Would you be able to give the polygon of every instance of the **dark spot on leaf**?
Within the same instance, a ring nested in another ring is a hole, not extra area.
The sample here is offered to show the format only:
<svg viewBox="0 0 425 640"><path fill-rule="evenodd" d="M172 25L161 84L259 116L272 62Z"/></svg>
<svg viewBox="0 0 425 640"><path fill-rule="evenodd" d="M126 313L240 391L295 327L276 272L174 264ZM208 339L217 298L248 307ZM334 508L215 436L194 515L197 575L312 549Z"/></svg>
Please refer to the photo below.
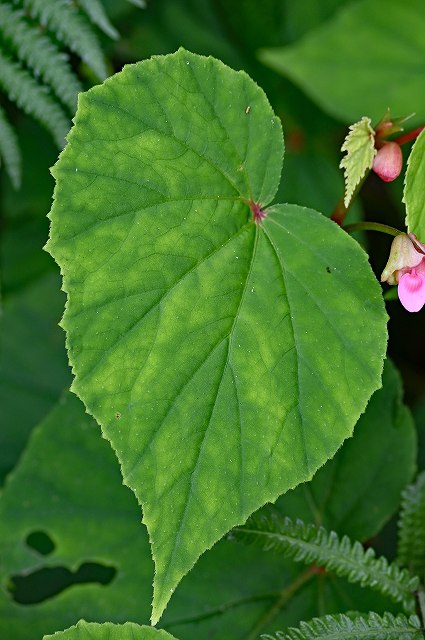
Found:
<svg viewBox="0 0 425 640"><path fill-rule="evenodd" d="M121 417L121 413L120 412L116 412L115 415L115 417L118 421Z"/></svg>
<svg viewBox="0 0 425 640"><path fill-rule="evenodd" d="M43 531L34 531L29 534L26 539L26 545L33 549L39 553L46 556L52 553L55 549L55 545L51 538Z"/></svg>
<svg viewBox="0 0 425 640"><path fill-rule="evenodd" d="M103 585L107 585L111 583L117 572L115 568L106 566L96 563L87 562L81 565L75 573L64 567L45 567L34 571L25 575L14 575L9 579L8 589L14 601L26 605L37 604L45 601L61 593L72 585L95 583Z"/></svg>
<svg viewBox="0 0 425 640"><path fill-rule="evenodd" d="M327 273L331 273L331 269L328 265L326 268Z"/></svg>

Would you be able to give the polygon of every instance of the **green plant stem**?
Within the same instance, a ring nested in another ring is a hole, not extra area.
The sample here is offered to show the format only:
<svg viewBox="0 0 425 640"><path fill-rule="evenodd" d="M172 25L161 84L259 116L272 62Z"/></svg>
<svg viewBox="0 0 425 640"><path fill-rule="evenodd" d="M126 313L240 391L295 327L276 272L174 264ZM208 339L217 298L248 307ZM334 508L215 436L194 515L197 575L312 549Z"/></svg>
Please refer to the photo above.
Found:
<svg viewBox="0 0 425 640"><path fill-rule="evenodd" d="M313 566L303 572L288 586L281 590L278 598L275 603L259 620L245 640L257 640L259 635L270 622L278 615L280 611L301 587L316 575L318 571L317 567Z"/></svg>
<svg viewBox="0 0 425 640"><path fill-rule="evenodd" d="M350 224L343 227L344 230L348 233L355 231L376 231L388 234L395 237L399 235L403 232L391 226L375 222L364 221Z"/></svg>
<svg viewBox="0 0 425 640"><path fill-rule="evenodd" d="M422 622L422 626L425 627L425 592L422 586L418 591L417 594L418 601Z"/></svg>
<svg viewBox="0 0 425 640"><path fill-rule="evenodd" d="M344 199L344 195L340 198L335 207L331 215L331 219L335 222L340 226L342 226L350 208L355 198L359 192L371 170L368 170L363 177L359 182L355 189L348 205L349 206L345 206Z"/></svg>

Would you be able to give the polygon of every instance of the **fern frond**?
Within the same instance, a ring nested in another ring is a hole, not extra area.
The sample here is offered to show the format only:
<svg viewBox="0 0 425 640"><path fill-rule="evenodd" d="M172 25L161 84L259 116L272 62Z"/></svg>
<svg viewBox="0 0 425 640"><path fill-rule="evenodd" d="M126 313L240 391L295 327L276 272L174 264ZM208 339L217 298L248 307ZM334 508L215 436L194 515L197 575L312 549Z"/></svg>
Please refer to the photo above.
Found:
<svg viewBox="0 0 425 640"><path fill-rule="evenodd" d="M130 3L140 8L146 8L146 4L145 0L128 0Z"/></svg>
<svg viewBox="0 0 425 640"><path fill-rule="evenodd" d="M6 4L0 4L0 31L5 39L11 42L19 58L48 84L52 87L56 95L68 106L72 113L76 111L78 93L83 90L79 81L72 71L67 61L67 56L57 48L49 38L41 33L39 29L31 26L26 22L22 11L14 11Z"/></svg>
<svg viewBox="0 0 425 640"><path fill-rule="evenodd" d="M406 488L402 495L399 525L398 560L401 564L407 567L411 572L424 578L425 572L425 471L418 476L416 482Z"/></svg>
<svg viewBox="0 0 425 640"><path fill-rule="evenodd" d="M0 158L4 163L8 175L15 189L19 189L21 182L21 158L17 138L13 129L7 120L5 112L0 107Z"/></svg>
<svg viewBox="0 0 425 640"><path fill-rule="evenodd" d="M232 530L230 536L247 544L253 544L267 550L271 550L281 553L297 561L309 564L316 564L334 572L339 576L346 577L349 581L377 590L398 602L402 602L405 609L409 613L415 610L414 592L418 586L418 578L411 576L408 571L388 562L384 557L376 557L373 548L365 550L360 542L351 542L347 535L340 538L336 533L314 525L306 525L300 520L294 521L275 512L263 510L250 518L245 525Z"/></svg>
<svg viewBox="0 0 425 640"><path fill-rule="evenodd" d="M78 4L88 16L93 24L97 26L108 36L115 40L119 38L119 34L118 32L111 23L100 1L101 0L78 0Z"/></svg>
<svg viewBox="0 0 425 640"><path fill-rule="evenodd" d="M263 640L376 640L423 640L424 636L421 630L421 623L417 616L407 617L403 615L394 616L388 612L381 616L372 612L365 616L359 616L352 618L344 614L327 615L320 618L315 618L309 622L302 622L298 628L291 628L286 632L278 631L275 636L271 635L262 635Z"/></svg>
<svg viewBox="0 0 425 640"><path fill-rule="evenodd" d="M53 32L70 50L75 52L95 73L102 81L108 75L102 52L98 40L85 16L79 13L76 7L63 0L23 0L23 4L33 18L37 18L41 24Z"/></svg>
<svg viewBox="0 0 425 640"><path fill-rule="evenodd" d="M18 64L9 59L0 52L0 85L13 101L15 101L25 112L39 120L50 132L59 148L63 148L65 136L68 132L70 127L70 123L61 108L54 100L46 88L38 84L31 75Z"/></svg>

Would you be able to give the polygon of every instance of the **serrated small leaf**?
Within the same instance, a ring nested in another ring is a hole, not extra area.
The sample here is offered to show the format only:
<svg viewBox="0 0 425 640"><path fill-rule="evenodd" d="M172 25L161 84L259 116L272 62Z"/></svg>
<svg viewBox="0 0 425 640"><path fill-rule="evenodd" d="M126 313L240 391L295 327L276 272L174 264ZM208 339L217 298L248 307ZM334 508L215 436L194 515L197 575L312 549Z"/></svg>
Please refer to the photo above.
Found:
<svg viewBox="0 0 425 640"><path fill-rule="evenodd" d="M156 567L153 621L158 620L176 584L206 549L261 505L310 477L351 433L372 392L381 384L382 362L386 344L386 316L379 287L362 250L347 234L319 213L293 205L267 206L277 189L283 152L282 129L263 92L245 73L233 71L216 60L180 50L176 54L154 58L132 66L80 97L76 123L54 172L57 180L49 249L60 264L69 298L63 324L68 334L69 355L76 374L73 388L102 426L121 463L124 480L143 504L144 520L150 534ZM254 221L251 209L266 219Z"/></svg>
<svg viewBox="0 0 425 640"><path fill-rule="evenodd" d="M348 207L355 191L360 182L368 170L372 168L373 160L376 154L375 145L374 147L375 134L371 124L371 119L365 116L361 120L351 125L340 151L347 153L340 162L340 168L344 169L345 187L344 205Z"/></svg>
<svg viewBox="0 0 425 640"><path fill-rule="evenodd" d="M120 625L109 623L103 623L103 624L88 622L81 620L74 626L66 630L57 632L52 635L46 635L43 640L176 640L175 637L165 631L146 626L141 626L130 622Z"/></svg>
<svg viewBox="0 0 425 640"><path fill-rule="evenodd" d="M309 622L301 622L299 628L292 628L285 632L277 631L276 636L270 635L262 635L263 640L388 640L422 640L424 636L421 630L421 623L417 616L407 617L403 615L394 616L388 612L382 616L372 612L365 616L350 616L343 614L328 615L314 619Z"/></svg>
<svg viewBox="0 0 425 640"><path fill-rule="evenodd" d="M403 199L406 206L406 224L408 231L415 234L421 242L425 242L425 130L423 130L416 140L413 146L409 157L405 179L404 194Z"/></svg>

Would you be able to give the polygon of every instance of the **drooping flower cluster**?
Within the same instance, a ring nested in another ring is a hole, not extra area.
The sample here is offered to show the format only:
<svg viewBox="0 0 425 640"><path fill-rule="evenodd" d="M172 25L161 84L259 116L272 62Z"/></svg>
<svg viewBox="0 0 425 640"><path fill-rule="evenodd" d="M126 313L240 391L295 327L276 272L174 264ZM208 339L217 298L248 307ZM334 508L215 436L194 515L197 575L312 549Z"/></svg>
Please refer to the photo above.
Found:
<svg viewBox="0 0 425 640"><path fill-rule="evenodd" d="M406 234L402 233L395 237L392 244L389 259L381 277L381 282L385 281L392 285L398 285L398 295L401 303L410 312L419 312L425 304L425 245L418 241L416 237L413 233Z"/></svg>

